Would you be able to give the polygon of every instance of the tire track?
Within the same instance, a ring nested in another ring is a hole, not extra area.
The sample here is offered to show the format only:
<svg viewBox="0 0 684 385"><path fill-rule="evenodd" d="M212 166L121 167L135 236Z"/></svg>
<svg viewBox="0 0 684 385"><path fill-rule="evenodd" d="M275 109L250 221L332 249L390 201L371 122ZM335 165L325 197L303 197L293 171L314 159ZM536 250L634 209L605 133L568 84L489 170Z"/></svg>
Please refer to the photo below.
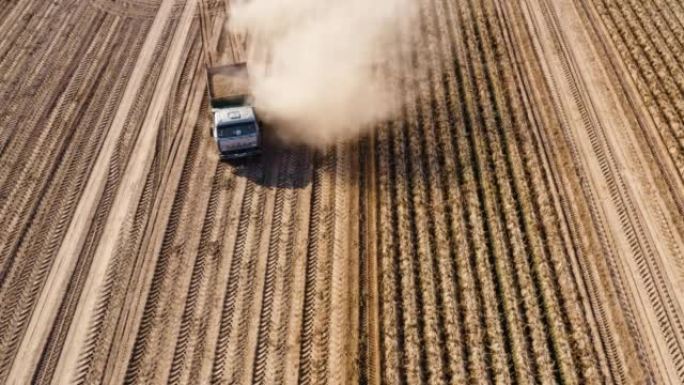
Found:
<svg viewBox="0 0 684 385"><path fill-rule="evenodd" d="M323 153L314 155L314 171L309 226L309 242L307 250L304 296L301 324L298 376L297 382L301 384L323 383L327 376L327 358L324 351L328 344L329 333L323 322L329 314L329 289L331 269L331 250L333 245L331 237L334 232L334 196L331 192L331 186L334 176L332 172L336 156L333 150L329 149Z"/></svg>
<svg viewBox="0 0 684 385"><path fill-rule="evenodd" d="M59 51L63 56L56 55L53 59L62 65L53 69L56 75L47 80L47 75L32 78L32 82L40 81L42 86L34 83L34 92L39 89L37 98L32 98L29 103L22 103L18 114L13 115L11 107L7 115L11 118L7 123L9 133L14 140L2 144L7 144L8 151L3 152L1 161L5 166L0 176L0 191L3 197L7 198L13 188L17 187L15 183L21 175L27 173L27 165L20 162L21 156L28 154L33 157L44 141L50 142L60 138L55 135L48 135L52 131L43 129L36 135L33 131L37 125L38 121L49 124L59 124L67 108L77 106L68 106L65 100L73 100L76 96L78 82L83 81L84 71L89 67L87 63L92 63L93 57L93 52L97 52L97 45L102 43L102 35L95 37L91 40L84 39L78 40L68 36L63 39L61 35L52 41L52 49ZM83 16L80 12L75 12L75 18L84 17L97 22L89 24L67 23L75 28L77 24L90 34L94 34L101 28L98 24L106 22L103 18L99 18L92 14ZM61 86L68 93L58 94L52 91ZM4 198L2 207L3 212L11 202ZM25 129L21 131L18 127L20 120L24 120ZM46 108L36 111L34 102ZM85 57L87 61L86 65L82 65L81 60ZM32 135L34 140L28 140Z"/></svg>
<svg viewBox="0 0 684 385"><path fill-rule="evenodd" d="M609 265L611 269L611 279L615 279L619 288L621 305L628 315L627 321L632 335L637 341L639 348L639 358L643 363L645 359L645 347L640 341L639 333L635 321L634 314L630 307L633 306L630 300L624 298L627 292L623 276L625 275L618 264L617 258L612 251L616 249L615 244L606 231L605 226L605 222L597 214L599 209L595 200L588 191L590 182L585 179L582 181L584 192L584 196L588 198L590 208L594 223L598 224L596 230L599 234L604 252L611 256ZM572 150L570 155L573 163L579 166L578 159L580 159L578 147L573 141L567 129L569 125L567 118L564 114L560 105L555 105L555 109L558 116L562 120L562 125L565 129L564 138L570 145ZM547 79L548 84L553 84L553 80ZM644 367L649 367L651 364L644 364ZM556 93L555 97L558 97Z"/></svg>
<svg viewBox="0 0 684 385"><path fill-rule="evenodd" d="M75 311L90 267L108 215L113 202L113 197L122 177L122 171L125 167L144 111L139 108L129 118L129 122L117 142L115 152L109 167L108 176L103 195L94 217L94 221L78 259L74 274L68 286L48 342L54 347L57 351L48 351L43 355L44 361L51 362L56 360L60 353L68 331L64 326L70 323ZM144 103L149 100L154 89L154 80L144 85L135 103ZM162 67L158 66L151 71L148 78L156 80ZM52 363L40 376L52 376L56 363ZM114 302L107 302L102 312L108 311L107 306L119 306ZM157 54L161 54L167 46L159 45ZM106 297L108 301L113 297L108 292ZM120 282L127 282L126 278L120 278ZM116 286L119 293L121 291L120 286ZM100 350L103 345L98 346ZM112 321L108 318L108 322Z"/></svg>
<svg viewBox="0 0 684 385"><path fill-rule="evenodd" d="M187 36L197 4L195 0L190 0L185 6L183 14L175 28L172 40L148 109L128 161L119 187L119 191L114 201L94 258L84 290L69 331L62 356L55 373L56 378L67 378L84 369L83 360L88 355L92 342L86 333L88 325L93 326L104 305L100 300L108 294L106 282L101 279L107 271L115 271L114 265L117 255L113 249L117 246L121 247L126 238L125 230L142 192L141 183L151 171L153 157L149 150L158 136L161 116L168 102L168 92L177 80L181 56L187 44ZM163 3L162 9L165 5L170 8L171 4Z"/></svg>
<svg viewBox="0 0 684 385"><path fill-rule="evenodd" d="M608 11L604 2L599 3L591 2L602 11L600 14L603 21L613 31L617 31L617 36L611 32L611 37L622 57L629 65L630 73L635 79L639 91L644 101L655 118L662 120L664 124L657 124L658 130L663 136L669 152L680 174L680 178L684 178L684 152L681 147L680 133L683 129L679 123L683 120L676 111L672 91L666 88L661 78L654 67L653 59L644 52L641 44L641 40L637 40L632 29L623 25L626 21L617 17L613 10ZM672 145L680 149L674 151ZM662 127L668 127L670 130L663 130ZM632 41L638 41L635 47Z"/></svg>
<svg viewBox="0 0 684 385"><path fill-rule="evenodd" d="M45 119L46 115L54 108L61 95L49 92L68 79L69 74L78 63L74 64L74 49L78 49L83 42L76 39L75 34L76 28L81 27L90 28L88 24L78 23L84 14L94 18L98 15L93 12L88 13L87 7L79 7L74 4L72 12L59 12L60 15L69 15L63 20L55 20L58 30L54 39L49 40L45 38L40 46L38 61L32 60L35 55L26 55L26 61L17 60L12 62L12 71L8 70L14 77L0 97L14 101L3 116L2 125L14 129L3 130L0 140L0 161L9 163L5 153L7 149L16 158L16 151L26 145L30 134L34 133L39 118ZM21 130L16 128L21 121L28 129ZM36 114L35 105L45 106ZM53 67L47 64L53 62ZM44 130L39 133L44 135Z"/></svg>
<svg viewBox="0 0 684 385"><path fill-rule="evenodd" d="M236 304L236 317L237 323L230 338L234 342L230 346L227 356L229 364L225 366L232 370L222 378L232 382L251 383L252 366L255 359L256 342L261 309L265 270L269 245L270 236L273 226L280 226L279 222L274 219L274 210L275 190L272 186L277 186L278 177L280 172L280 164L286 165L281 150L273 154L262 155L262 161L266 166L261 166L260 176L265 186L261 187L259 202L258 220L252 227L254 232L252 238L247 244L251 246L246 255L247 260L240 278L241 284L240 295ZM239 364L241 359L245 362Z"/></svg>
<svg viewBox="0 0 684 385"><path fill-rule="evenodd" d="M287 277L279 274L286 266L283 262L286 257L285 251L289 242L295 218L292 210L296 205L296 194L292 189L292 181L289 176L295 172L296 162L292 153L288 153L283 163L287 167L278 175L278 180L274 206L273 222L266 259L266 266L264 276L264 286L262 292L262 305L258 324L253 367L250 382L254 384L262 384L266 383L267 364L274 364L268 361L270 354L270 342L273 338L271 334L274 326L278 326L279 307L284 294L277 289Z"/></svg>
<svg viewBox="0 0 684 385"><path fill-rule="evenodd" d="M97 52L90 51L77 71L73 80L68 84L66 94L78 89L82 90L74 98L80 101L80 105L75 103L67 111L58 111L50 120L51 126L63 135L47 135L48 143L37 143L32 154L26 157L25 162L28 175L13 176L13 190L6 193L6 204L0 212L4 224L13 230L4 233L0 239L3 256L13 256L28 227L33 223L33 219L40 205L45 203L45 192L50 188L51 176L59 173L65 155L70 154L83 145L89 135L102 135L98 133L93 133L91 127L83 127L88 123L93 124L88 120L99 116L99 108L107 94L97 92L98 87L107 86L109 80L100 79L104 76L113 75L107 79L116 79L111 72L105 73L109 67L105 65L111 47L107 44L101 44ZM118 23L105 36L105 43L117 32ZM12 260L3 259L4 271L8 271ZM102 42L94 41L90 48L94 49ZM5 280L0 277L0 285ZM14 170L21 169L14 166Z"/></svg>
<svg viewBox="0 0 684 385"><path fill-rule="evenodd" d="M626 293L623 280L611 249L604 248L610 243L606 238L605 232L600 226L595 229L603 250L595 251L598 247L591 245L580 245L581 256L588 255L581 265L584 269L583 277L589 282L589 294L594 298L593 305L603 321L599 325L603 330L603 339L611 352L609 357L612 361L612 370L617 371L616 378L621 378L626 383L627 368L632 379L641 378L645 375L641 370L648 368L644 354L644 348L634 323L633 311L629 300L625 298ZM596 216L595 206L587 207L588 213L583 215L582 211L575 212L566 206L564 210L570 219L569 223L574 237L578 240L583 232L590 236L591 232L587 233L583 223L600 223ZM575 174L582 186L578 186L566 194L566 198L559 196L562 206L567 198L573 200L575 196L581 197L586 195L582 190L588 182L573 165ZM571 144L567 159L577 158L577 150L567 136L567 131L560 134L549 133L552 138L554 134L559 137L558 141L566 141ZM553 103L553 109L550 113L559 118L561 123L553 123L548 126L567 124L567 119L561 109L560 105ZM541 68L535 69L529 69L530 73L539 73L544 74L543 79L548 87L553 83L546 71ZM610 302L600 298L609 298L613 296L617 296L616 310L607 310L603 304ZM544 142L544 148L550 148L549 140L545 138L545 130L539 130L539 135ZM602 258L589 258L593 252L596 256L603 254L610 256L606 260L606 266L602 266ZM616 285L615 289L598 289L609 283L613 281ZM634 353L627 346L633 339L638 347ZM617 349L616 337L622 340L621 348L627 351L621 351ZM576 201L570 206L577 208L582 206L582 201ZM588 266L596 266L596 272L586 268ZM542 95L541 100L555 100L549 96L545 99ZM624 359L634 364L623 365ZM523 41L532 41L530 38L519 38ZM550 95L555 91L551 88L547 88ZM572 180L573 176L560 177ZM531 28L530 33L539 33ZM545 150L551 154L555 150ZM596 204L591 199L588 204ZM537 89L543 89L545 86L538 86ZM560 165L556 170L563 170ZM515 12L509 8L508 13ZM569 182L558 182L562 185ZM618 326L613 330L613 324ZM536 47L529 47L530 51ZM521 14L520 19L524 18Z"/></svg>
<svg viewBox="0 0 684 385"><path fill-rule="evenodd" d="M195 129L190 147L172 209L153 277L133 349L128 364L125 383L140 383L157 379L161 371L159 361L168 354L160 342L162 338L170 333L168 329L173 325L174 314L183 308L189 300L174 302L174 298L183 298L176 292L188 286L183 282L184 272L190 271L182 261L188 256L196 255L195 265L205 249L201 241L216 218L216 193L225 186L221 178L214 176L224 174L218 172L216 162L202 155L210 150L208 143L203 139L207 129L207 121L203 121ZM170 345L170 354L173 354L173 342L170 337L165 345ZM190 235L193 228L203 228L197 235ZM210 185L215 185L210 189L203 188ZM205 173L199 170L212 170Z"/></svg>
<svg viewBox="0 0 684 385"><path fill-rule="evenodd" d="M199 247L188 288L188 293L185 300L180 302L184 304L184 308L172 357L173 361L170 367L162 375L168 375L168 383L180 383L188 381L195 350L201 347L200 342L203 337L202 329L207 327L207 313L211 306L214 290L221 290L218 280L223 276L219 274L225 271L225 266L230 264L230 255L225 254L226 246L222 241L227 233L227 229L237 224L235 218L241 215L241 203L232 196L242 197L250 191L245 192L245 184L238 181L236 176L232 175L224 164L220 164L214 177L214 184L209 202L209 210L206 216Z"/></svg>
<svg viewBox="0 0 684 385"><path fill-rule="evenodd" d="M120 94L115 93L101 95L106 97L102 102L102 111L93 110L80 124L86 128L80 130L80 140L72 142L63 157L68 162L56 171L53 177L53 183L49 186L37 211L31 225L19 239L13 265L3 289L3 317L12 314L7 306L7 300L26 298L18 295L16 290L26 290L31 287L32 298L35 299L36 291L44 280L49 266L52 262L61 238L83 186L82 182L86 176L103 136L99 134L103 130L95 130L91 128L107 126L111 118L108 113L113 110ZM29 310L33 301L31 300L19 306ZM102 81L112 82L115 76L102 76ZM131 40L135 39L135 29L128 32ZM132 60L128 59L123 67L131 68ZM120 83L112 88L122 88L124 84ZM113 67L106 70L113 75ZM80 152L80 156L73 155Z"/></svg>
<svg viewBox="0 0 684 385"><path fill-rule="evenodd" d="M653 176L661 184L666 184L661 189L668 205L667 211L671 212L670 218L675 221L674 229L681 234L684 229L684 223L677 221L676 213L684 213L684 197L681 193L684 189L684 182L681 178L672 157L667 155L667 146L664 138L657 126L660 119L652 113L641 100L638 89L631 76L619 76L625 73L629 74L624 61L622 61L615 45L611 44L610 37L603 24L598 18L596 10L592 8L590 3L583 2L577 6L583 16L583 22L593 31L597 41L596 45L602 47L608 59L606 66L612 68L614 72L613 81L618 82L622 86L623 94L623 102L627 109L635 112L636 125L640 128L644 139L638 139L648 143L648 152L649 162L654 161L662 172L662 176ZM667 223L661 210L657 208L660 212L661 222L661 227L672 234L672 231ZM684 262L681 258L676 261L679 265L680 275L684 278ZM682 254L675 245L670 247L674 254ZM668 237L673 238L673 234Z"/></svg>
<svg viewBox="0 0 684 385"><path fill-rule="evenodd" d="M667 348L674 358L674 362L681 362L676 342L680 331L676 305L669 293L667 281L663 278L661 269L650 239L646 237L640 214L636 212L631 193L627 190L621 176L613 171L616 163L615 156L607 145L604 130L596 120L592 114L595 108L590 100L583 96L587 85L576 83L582 81L572 72L573 58L567 55L568 50L564 45L562 38L556 38L562 50L566 79L574 90L573 95L576 104L582 113L585 128L588 130L592 148L596 152L613 201L618 209L622 228L626 233L633 254L637 264L639 277L644 280L645 288L656 315L656 319L667 341ZM548 10L543 10L548 25L558 35L558 20L556 15L550 14Z"/></svg>
<svg viewBox="0 0 684 385"><path fill-rule="evenodd" d="M18 12L6 20L15 22L2 25L4 36L12 37L0 41L0 68L4 71L2 76L3 84L20 84L20 79L12 79L7 71L18 68L18 64L29 57L32 52L35 56L35 49L49 46L46 36L60 26L59 22L51 23L50 18L55 10L59 9L60 4L53 2L38 2L26 1L23 9L17 7ZM64 4L65 9L73 8L74 0ZM10 89L2 89L2 92L8 92ZM59 16L70 16L58 13ZM16 23L17 19L24 23Z"/></svg>
<svg viewBox="0 0 684 385"><path fill-rule="evenodd" d="M142 82L144 73L139 72L135 80L129 81L124 97L124 102L120 107L112 125L109 132L94 168L97 181L91 178L86 188L95 192L88 203L81 200L76 212L76 217L83 218L82 222L72 221L64 243L59 251L66 251L63 245L78 246L82 243L84 231L73 231L78 223L84 226L89 224L88 216L82 214L94 212L90 207L96 205L96 197L100 195L92 185L102 185L97 190L103 191L104 185L98 181L104 182L104 174L99 171L108 163L113 154L115 139L120 133L134 99L132 95L137 94L137 89ZM56 314L58 300L48 300L50 296L58 295L63 291L58 288L66 288L68 280L66 275L61 278L59 273L53 274L54 270L49 276L43 293L36 306L42 311L33 314L29 326L30 330L39 330L36 326L41 324L52 323ZM23 382L32 375L33 367L37 362L37 357L33 356L28 352L44 346L48 333L42 332L33 335L30 341L25 339L22 343L14 363L19 362L21 366L15 365L10 373L10 379L14 381ZM142 49L143 55L136 66L146 67L149 62L154 51L150 48L155 46L166 21L165 13L160 10L160 14L147 40ZM81 241L73 242L69 241L73 236L69 234L78 235ZM50 315L47 320L42 317L44 311ZM53 284L57 284L57 288L49 289ZM68 258L57 258L64 261ZM74 253L68 252L73 258ZM68 268L67 272L74 269Z"/></svg>
<svg viewBox="0 0 684 385"><path fill-rule="evenodd" d="M235 342L231 338L234 328L236 308L239 312L239 291L241 284L240 276L245 267L249 265L249 253L247 249L250 245L255 232L254 227L260 219L259 215L265 202L265 192L252 182L248 182L245 189L244 196L241 203L242 207L239 216L234 244L231 255L229 273L225 288L225 293L220 313L218 333L211 374L211 382L216 382L230 375L231 363L227 360L229 356L228 348ZM177 350L176 357L184 352ZM251 170L253 176L257 170Z"/></svg>
<svg viewBox="0 0 684 385"><path fill-rule="evenodd" d="M171 212L181 204L175 199L179 193L187 194L189 173L196 167L197 151L209 151L204 140L199 147L200 136L207 132L207 121L197 123L198 113L205 110L201 109L205 86L201 73L199 36L195 27L191 29L186 51L183 55L186 59L176 87L177 97L169 101L166 113L167 117L158 135L157 154L163 160L160 181L152 210L148 217L147 230L138 249L140 261L133 271L131 283L126 292L122 312L118 319L112 341L119 341L112 346L109 356L118 358L110 360L105 368L104 381L120 383L126 380L126 368L137 364L128 360L136 346L135 338L141 324L145 324L146 307L157 306L154 302L155 298L145 303L151 290L153 275L159 270L172 272L178 274L178 261L170 259L162 252L167 241L165 234L177 234L173 228L167 228L167 224L178 219L170 218ZM173 252L183 255L188 250L196 250L193 236L185 241L176 240L181 246L171 248ZM200 210L206 209L207 192L202 194L201 189L187 199L192 204L197 204ZM183 279L174 275L175 284L169 288L171 299L177 295L176 290L184 286L179 282ZM208 181L201 177L192 181L201 188L207 186ZM168 306L166 312L178 307ZM162 329L166 326L163 319L160 325ZM161 280L160 276L154 275L155 280ZM191 233L190 228L185 228L185 232ZM168 263L171 267L158 265ZM160 344L154 345L161 350ZM159 295L158 287L155 295Z"/></svg>
<svg viewBox="0 0 684 385"><path fill-rule="evenodd" d="M640 247L643 249L635 251L641 274L647 284L646 289L649 294L650 300L654 304L660 327L664 329L667 337L670 353L674 355L679 370L684 368L678 364L683 362L681 358L681 343L676 342L681 331L681 323L674 308L675 304L669 294L666 281L663 277L656 261L656 257L642 226L636 218L636 223L632 222L631 226L635 226L633 235L629 236L632 248ZM626 210L634 212L635 208L631 196L627 195L624 199L627 206ZM619 183L624 194L629 194L618 173L615 178L617 181L608 183ZM596 133L589 133L594 147L599 139ZM627 213L623 213L621 218L623 227L628 223ZM667 326L665 322L673 322L675 327ZM613 157L611 150L607 148L608 156ZM651 277L644 277L645 274L651 274ZM614 187L613 195L617 194ZM615 159L610 160L615 163ZM656 300L656 295L660 297ZM640 245L641 241L645 243Z"/></svg>
<svg viewBox="0 0 684 385"><path fill-rule="evenodd" d="M356 346L359 337L356 332L356 324L358 308L358 298L350 288L358 287L358 246L356 228L351 219L358 218L358 208L355 197L358 192L356 174L354 170L358 168L352 158L357 146L339 142L335 147L336 152L334 173L335 177L334 190L334 231L330 256L332 263L330 294L330 310L327 316L330 333L327 351L328 373L325 383L353 383L358 382L355 358L358 353Z"/></svg>
<svg viewBox="0 0 684 385"><path fill-rule="evenodd" d="M519 194L520 189L527 185L531 187L531 193L536 198L531 201L537 220L543 223L541 238L546 240L546 254L552 266L552 279L559 283L556 287L556 296L562 304L565 324L572 338L573 353L576 363L582 367L580 380L584 383L589 382L598 383L599 370L595 365L599 359L596 351L592 349L589 334L585 327L589 323L582 309L574 305L579 302L580 293L570 269L569 257L571 245L565 244L564 239L560 234L560 220L556 217L557 213L561 215L558 206L553 205L552 198L544 195L544 182L549 179L539 171L547 172L546 167L542 166L535 150L528 146L534 143L524 127L513 127L519 124L529 124L522 115L522 108L507 88L515 83L508 71L509 66L491 56L486 60L490 63L498 63L494 68L494 80L498 77L506 80L503 84L493 86L500 93L505 92L505 102L503 95L497 95L499 105L503 108L502 116L511 116L512 120L503 124L497 124L503 144L508 147L504 150L507 155L507 174L497 180L530 181L521 185L515 186L514 196L526 197L529 193ZM499 50L503 44L500 30L492 28L491 18L496 18L493 3L488 3L485 9L488 13L487 30L493 31L495 42L493 46L497 57L505 56ZM511 174L515 175L517 170L523 170L525 174L510 178ZM606 378L599 380L605 383ZM522 151L523 159L519 157ZM536 237L533 233L531 237Z"/></svg>
<svg viewBox="0 0 684 385"><path fill-rule="evenodd" d="M555 293L555 299L558 303L560 318L565 326L564 329L576 350L572 351L576 367L572 369L579 374L579 381L583 383L598 383L593 362L587 339L587 332L584 328L586 321L582 316L581 310L573 306L578 300L571 294L577 292L568 273L564 257L566 253L561 239L556 231L555 209L549 201L549 197L538 187L544 185L544 178L539 172L542 168L537 161L529 157L529 150L523 148L524 165L513 167L509 165L509 169L526 171L523 175L515 178L499 178L499 180L530 181L516 186L516 196L521 197L523 207L528 206L524 211L532 213L532 220L540 225L527 227L530 240L542 239L541 254L544 267L552 282L558 282L553 286ZM501 63L493 57L494 53L485 50L485 63L489 63L490 73L488 82L494 96L493 105L499 106L502 112L498 116L515 118L511 111L510 100L504 101L502 86L497 83L502 68L491 63ZM485 12L477 17L478 21L484 19L483 35L485 42L484 47L498 48L498 44L486 40L491 38L486 31L491 31L491 2L480 8ZM504 144L509 141L506 134L514 131L509 120L498 121L496 125L499 129L499 135ZM506 158L510 161L512 156L517 158L517 149L510 146ZM529 204L525 202L525 197L532 197ZM497 144L496 140L489 140L489 144ZM525 191L525 186L530 186L530 191Z"/></svg>
<svg viewBox="0 0 684 385"><path fill-rule="evenodd" d="M276 359L272 371L267 371L266 376L270 383L282 383L290 385L298 383L301 349L300 337L302 332L306 296L297 294L305 292L307 283L306 279L308 256L310 241L312 211L314 207L314 197L313 192L315 181L314 169L315 165L315 157L309 150L305 150L299 160L298 169L301 173L297 180L302 187L297 198L297 216L292 231L293 240L288 246L288 252L291 251L286 270L286 276L291 277L283 283L283 292L286 296L280 315L282 321L277 334L279 343L277 345L278 359Z"/></svg>

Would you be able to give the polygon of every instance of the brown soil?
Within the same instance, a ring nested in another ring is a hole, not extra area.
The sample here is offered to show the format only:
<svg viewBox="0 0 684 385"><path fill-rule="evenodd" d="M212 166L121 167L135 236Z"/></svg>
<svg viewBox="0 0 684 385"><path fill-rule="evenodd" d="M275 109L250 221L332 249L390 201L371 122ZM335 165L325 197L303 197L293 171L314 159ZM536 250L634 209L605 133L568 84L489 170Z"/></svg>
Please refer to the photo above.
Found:
<svg viewBox="0 0 684 385"><path fill-rule="evenodd" d="M285 146L268 140L262 157L221 163L211 138L204 61L238 62L244 59L245 37L226 35L221 0L7 1L0 6L0 249L0 383L69 383L412 384L515 383L684 383L684 140L683 136L684 98L684 7L674 0L458 0L421 0L417 32L397 35L403 49L390 53L406 104L401 117L381 125L369 136L321 150ZM201 34L207 37L211 57L203 57Z"/></svg>

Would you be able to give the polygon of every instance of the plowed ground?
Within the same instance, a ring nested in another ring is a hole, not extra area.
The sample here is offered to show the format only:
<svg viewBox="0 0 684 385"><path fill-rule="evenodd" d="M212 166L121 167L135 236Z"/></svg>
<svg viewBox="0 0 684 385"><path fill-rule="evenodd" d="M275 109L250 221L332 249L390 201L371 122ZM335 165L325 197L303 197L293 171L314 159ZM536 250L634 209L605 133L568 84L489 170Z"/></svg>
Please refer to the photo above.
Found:
<svg viewBox="0 0 684 385"><path fill-rule="evenodd" d="M317 150L268 142L263 156L238 162L220 162L210 132L202 41L224 61L240 61L244 39L224 33L224 1L174 0L0 0L0 383L71 383L410 384L519 383L618 384L684 382L684 172L682 53L684 45L684 9L677 1L541 0L419 0L415 29L401 19L400 48L386 52L389 64L383 71L397 80L405 103L400 117L380 125L367 137Z"/></svg>

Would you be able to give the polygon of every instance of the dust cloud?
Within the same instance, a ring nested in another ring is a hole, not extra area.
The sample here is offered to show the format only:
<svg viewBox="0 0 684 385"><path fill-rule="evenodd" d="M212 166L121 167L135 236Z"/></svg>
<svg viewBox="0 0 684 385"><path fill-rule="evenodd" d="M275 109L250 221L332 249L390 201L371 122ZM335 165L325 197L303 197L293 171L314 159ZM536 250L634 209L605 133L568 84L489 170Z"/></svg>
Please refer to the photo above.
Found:
<svg viewBox="0 0 684 385"><path fill-rule="evenodd" d="M286 141L322 147L340 140L350 140L397 114L401 107L396 86L386 72L395 64L386 53L397 50L400 25L409 25L414 18L414 2L410 0L250 0L242 2L233 2L229 28L248 37L249 43L247 57L255 106L261 118L272 126L278 135Z"/></svg>

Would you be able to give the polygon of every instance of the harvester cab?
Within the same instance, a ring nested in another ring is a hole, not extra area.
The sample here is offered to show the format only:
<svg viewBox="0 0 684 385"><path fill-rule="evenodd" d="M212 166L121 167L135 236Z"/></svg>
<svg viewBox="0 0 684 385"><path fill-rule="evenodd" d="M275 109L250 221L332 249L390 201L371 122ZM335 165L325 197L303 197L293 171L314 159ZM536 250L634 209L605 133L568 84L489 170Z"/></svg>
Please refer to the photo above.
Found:
<svg viewBox="0 0 684 385"><path fill-rule="evenodd" d="M207 67L207 81L209 93L211 111L213 119L212 135L215 140L222 159L232 159L255 155L261 153L261 129L251 102L249 87L249 81L246 63L235 63L237 64L222 65Z"/></svg>

